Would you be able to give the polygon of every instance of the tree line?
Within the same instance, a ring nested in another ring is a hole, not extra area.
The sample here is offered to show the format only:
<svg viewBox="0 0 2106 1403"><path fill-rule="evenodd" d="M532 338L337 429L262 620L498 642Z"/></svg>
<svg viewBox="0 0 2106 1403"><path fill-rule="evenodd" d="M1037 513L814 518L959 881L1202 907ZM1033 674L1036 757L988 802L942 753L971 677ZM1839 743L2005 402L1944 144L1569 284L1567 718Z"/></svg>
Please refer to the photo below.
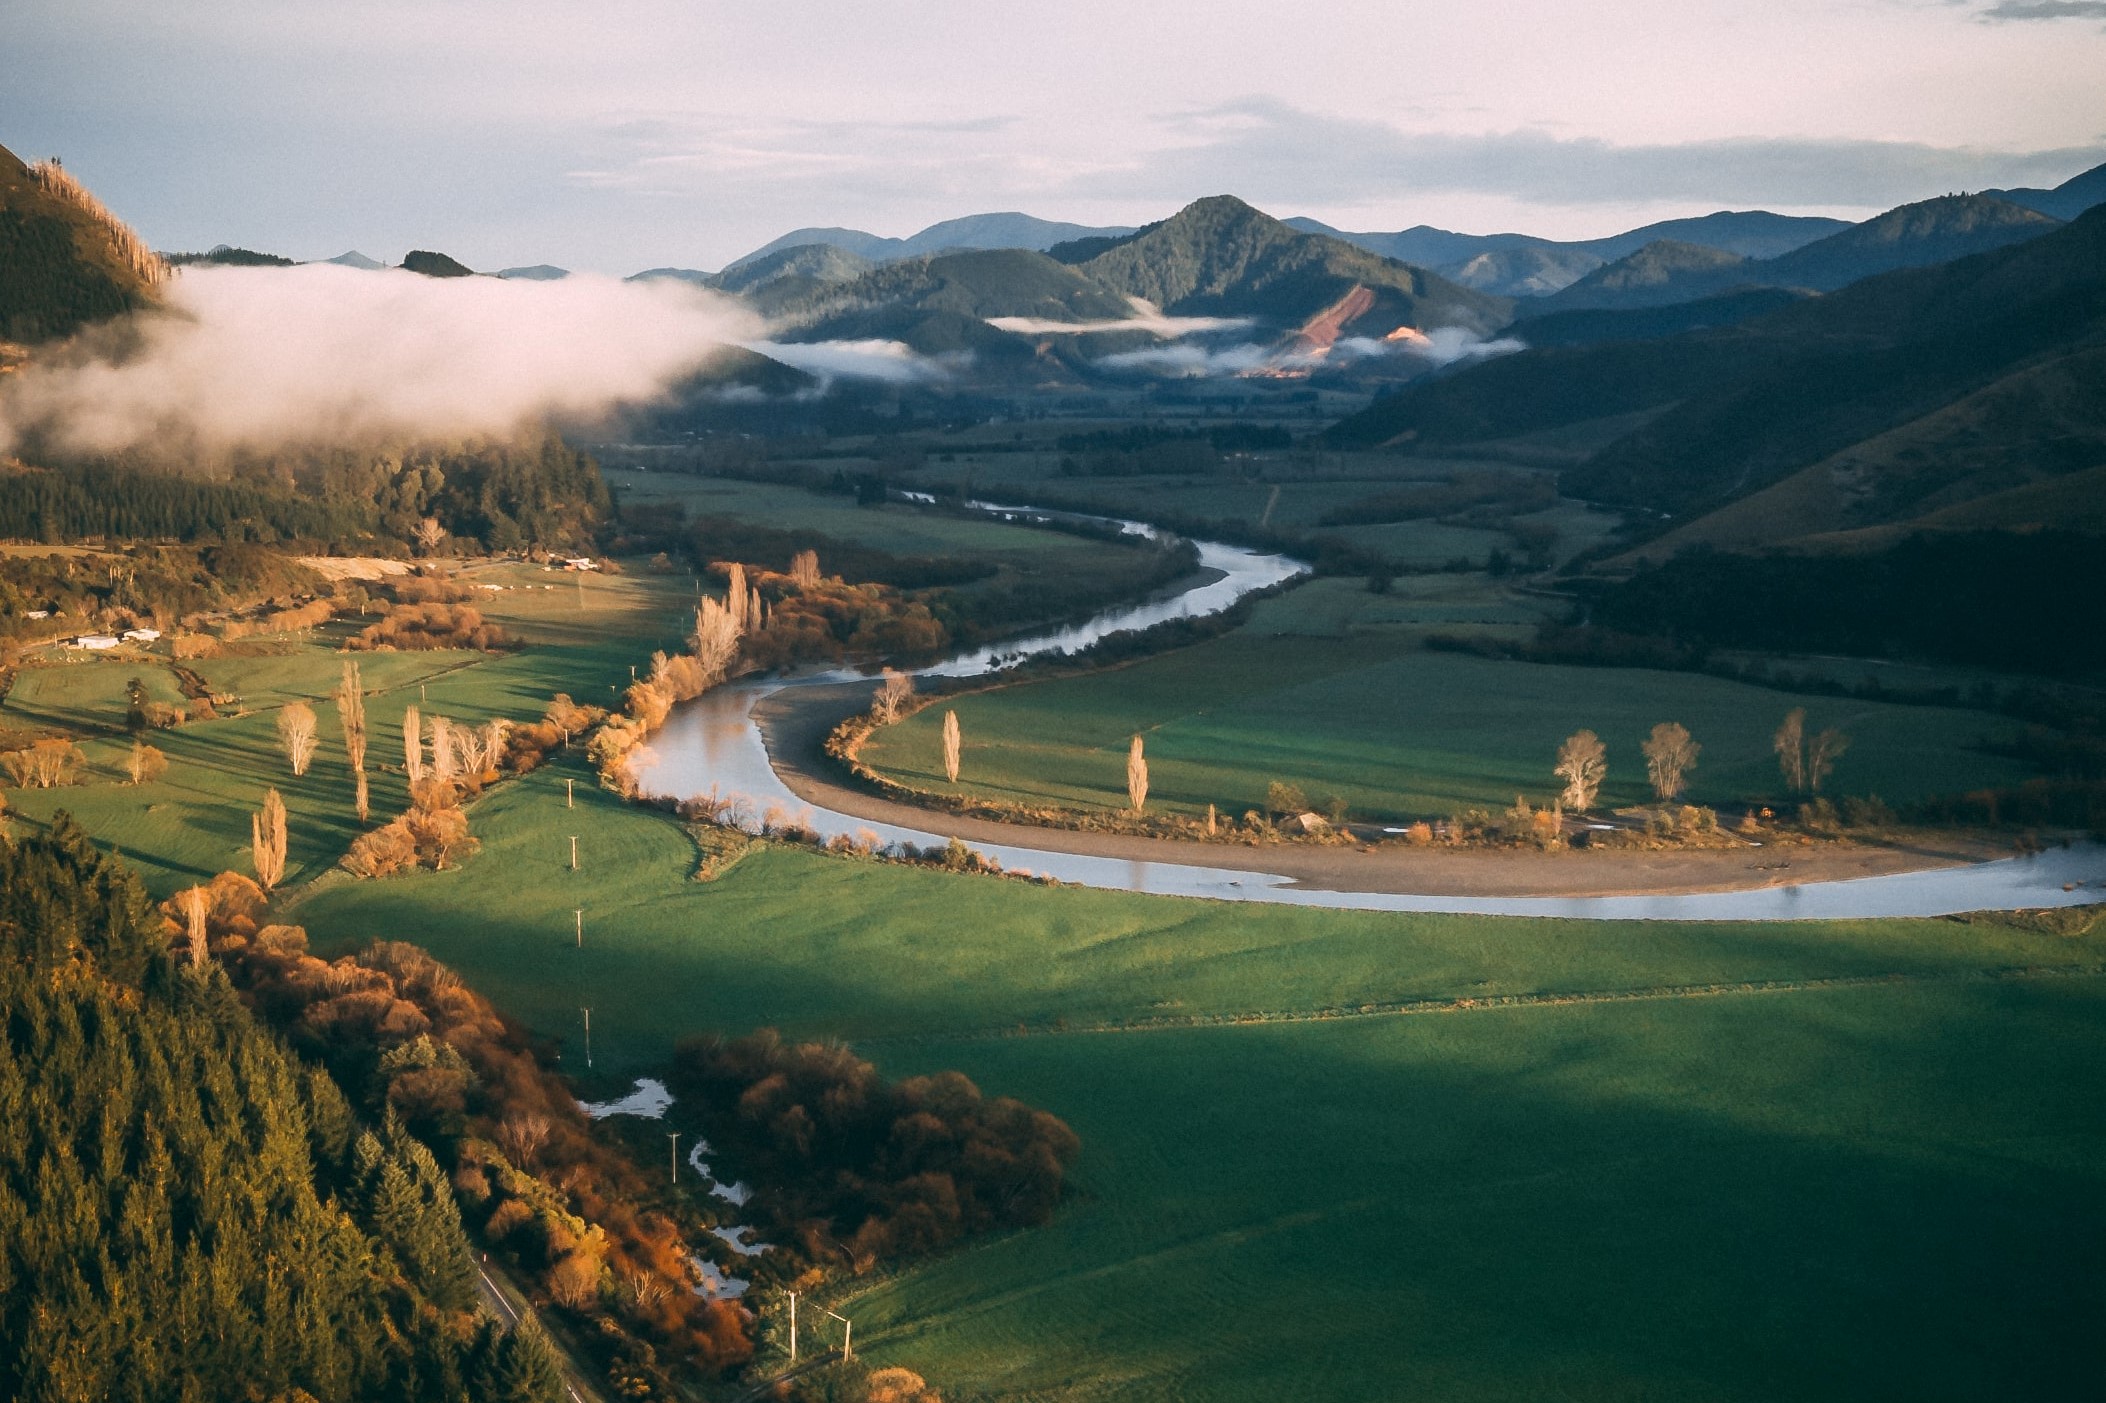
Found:
<svg viewBox="0 0 2106 1403"><path fill-rule="evenodd" d="M0 847L0 1092L10 1132L0 1138L0 1393L12 1398L458 1400L557 1403L563 1385L546 1341L532 1328L507 1334L474 1312L474 1270L448 1183L429 1153L393 1117L364 1118L330 1073L295 1056L245 1009L222 972L208 964L180 968L168 951L167 927L134 874L100 853L63 817L47 835Z"/></svg>

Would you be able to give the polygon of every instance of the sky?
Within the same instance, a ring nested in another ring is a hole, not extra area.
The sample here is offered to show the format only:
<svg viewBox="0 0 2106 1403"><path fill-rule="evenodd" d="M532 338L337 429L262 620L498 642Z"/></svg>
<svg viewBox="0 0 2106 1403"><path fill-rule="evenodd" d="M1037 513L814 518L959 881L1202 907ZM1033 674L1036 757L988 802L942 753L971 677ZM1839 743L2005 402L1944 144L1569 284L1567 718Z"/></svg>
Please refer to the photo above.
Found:
<svg viewBox="0 0 2106 1403"><path fill-rule="evenodd" d="M28 160L55 155L158 248L188 251L227 242L309 260L354 249L395 262L411 247L441 249L482 270L538 263L621 274L659 265L714 269L794 227L840 225L901 237L943 218L1003 209L1089 224L1142 224L1206 194L1234 193L1269 211L1370 231L1421 225L1577 239L1726 207L1855 217L1952 190L2055 183L2106 160L2106 0L1450 0L777 0L767 5L696 0L0 0L0 143Z"/></svg>

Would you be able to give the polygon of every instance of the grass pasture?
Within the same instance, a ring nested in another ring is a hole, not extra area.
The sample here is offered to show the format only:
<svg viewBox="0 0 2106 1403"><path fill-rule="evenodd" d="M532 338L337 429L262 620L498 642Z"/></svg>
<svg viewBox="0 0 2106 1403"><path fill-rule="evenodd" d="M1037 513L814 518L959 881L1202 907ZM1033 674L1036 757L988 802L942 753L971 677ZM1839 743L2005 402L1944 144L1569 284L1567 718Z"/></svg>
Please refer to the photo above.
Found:
<svg viewBox="0 0 2106 1403"><path fill-rule="evenodd" d="M1085 1141L1072 1200L1049 1227L984 1243L845 1294L859 1344L876 1362L908 1364L960 1399L1672 1399L2067 1398L2101 1360L2089 1326L2106 1302L2106 1091L2089 1071L2106 1052L2106 936L2049 934L2020 920L1859 922L1789 926L1559 922L1251 908L959 877L766 847L710 885L687 881L695 850L677 824L592 790L564 810L560 766L499 790L476 809L485 852L462 870L362 885L332 876L293 910L325 946L383 935L420 941L581 1061L580 1008L591 1006L597 1086L650 1070L684 1033L772 1024L795 1036L845 1036L895 1074L950 1067L1067 1117ZM1305 1013L1404 999L1481 1000L1506 993L1572 1001L1302 1022ZM1097 1031L1162 1018L1249 1020L1151 1031ZM582 834L583 871L566 870L567 833ZM572 908L585 910L586 949L572 945ZM1775 981L1769 993L1697 990Z"/></svg>
<svg viewBox="0 0 2106 1403"><path fill-rule="evenodd" d="M2023 779L2024 767L1974 748L2014 724L1979 712L1792 695L1695 674L1513 663L1420 650L1424 632L1526 626L1535 617L1526 596L1487 593L1482 577L1401 578L1390 595L1370 596L1353 581L1320 580L1262 604L1249 624L1221 638L1115 670L990 690L931 707L873 736L863 754L873 765L914 788L945 790L940 733L944 710L956 709L964 741L960 788L993 800L1084 808L1124 808L1126 750L1132 734L1146 739L1153 806L1199 814L1212 802L1230 816L1261 805L1270 780L1301 784L1313 803L1337 794L1364 818L1436 818L1466 807L1505 808L1518 792L1545 803L1558 786L1550 773L1559 742L1584 726L1607 743L1610 771L1603 808L1649 800L1640 744L1656 721L1679 720L1704 747L1689 790L1695 802L1717 805L1777 795L1780 782L1769 739L1786 710L1806 704L1811 728L1840 726L1853 740L1829 787L1834 793L1877 794L1896 804L1928 794Z"/></svg>

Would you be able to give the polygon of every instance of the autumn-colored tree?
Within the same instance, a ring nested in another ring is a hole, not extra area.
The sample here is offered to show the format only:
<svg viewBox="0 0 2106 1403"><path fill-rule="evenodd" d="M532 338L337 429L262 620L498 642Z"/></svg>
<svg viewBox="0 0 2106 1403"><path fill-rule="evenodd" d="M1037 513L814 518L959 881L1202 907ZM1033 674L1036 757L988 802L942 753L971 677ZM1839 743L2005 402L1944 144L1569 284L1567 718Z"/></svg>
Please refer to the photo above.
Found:
<svg viewBox="0 0 2106 1403"><path fill-rule="evenodd" d="M1849 747L1849 737L1834 728L1827 728L1814 737L1808 748L1806 764L1806 776L1808 792L1818 795L1824 782L1832 773L1836 763Z"/></svg>
<svg viewBox="0 0 2106 1403"><path fill-rule="evenodd" d="M1132 810L1137 815L1143 813L1149 788L1148 773L1142 737L1137 734L1131 740L1127 764L1127 788Z"/></svg>
<svg viewBox="0 0 2106 1403"><path fill-rule="evenodd" d="M414 530L413 537L416 543L426 555L435 553L448 534L436 517L427 516L420 520Z"/></svg>
<svg viewBox="0 0 2106 1403"><path fill-rule="evenodd" d="M1787 791L1791 793L1805 792L1807 785L1807 765L1804 741L1804 726L1806 714L1804 708L1794 708L1786 716L1773 737L1773 747L1777 755Z"/></svg>
<svg viewBox="0 0 2106 1403"><path fill-rule="evenodd" d="M136 738L126 760L126 770L130 783L135 786L157 781L166 773L168 762L166 755L159 749Z"/></svg>
<svg viewBox="0 0 2106 1403"><path fill-rule="evenodd" d="M62 738L47 738L22 749L6 752L0 759L13 783L22 788L49 789L77 782L86 762L84 754L76 743Z"/></svg>
<svg viewBox="0 0 2106 1403"><path fill-rule="evenodd" d="M405 707L402 723L402 732L406 777L413 786L425 777L425 757L421 711L416 705Z"/></svg>
<svg viewBox="0 0 2106 1403"><path fill-rule="evenodd" d="M874 696L871 713L880 724L890 724L898 720L915 689L912 676L886 666L882 671L882 680Z"/></svg>
<svg viewBox="0 0 2106 1403"><path fill-rule="evenodd" d="M195 885L178 893L174 902L185 918L187 943L192 965L201 967L207 959L207 915L211 907L210 895L203 886Z"/></svg>
<svg viewBox="0 0 2106 1403"><path fill-rule="evenodd" d="M357 661L348 660L344 663L342 680L335 696L348 759L354 775L356 814L361 823L366 821L370 813L368 783L365 765L367 742L366 720L360 671Z"/></svg>
<svg viewBox="0 0 2106 1403"><path fill-rule="evenodd" d="M1663 802L1677 798L1684 790L1687 773L1695 767L1701 747L1680 723L1662 722L1655 726L1641 748L1648 765L1648 774L1656 796Z"/></svg>
<svg viewBox="0 0 2106 1403"><path fill-rule="evenodd" d="M820 576L818 555L815 549L805 549L796 553L791 561L788 573L792 581L801 588L811 588L819 584Z"/></svg>
<svg viewBox="0 0 2106 1403"><path fill-rule="evenodd" d="M742 631L748 630L753 622L754 607L757 603L757 597L749 588L745 568L740 562L731 562L728 568L728 579L725 603L725 608L735 625Z"/></svg>
<svg viewBox="0 0 2106 1403"><path fill-rule="evenodd" d="M455 751L451 734L453 727L449 719L441 715L435 715L430 718L431 756L430 778L441 783L450 783L456 774Z"/></svg>
<svg viewBox="0 0 2106 1403"><path fill-rule="evenodd" d="M954 711L946 710L942 733L944 764L948 782L955 785L958 778L961 755L961 736L959 724Z"/></svg>
<svg viewBox="0 0 2106 1403"><path fill-rule="evenodd" d="M1558 749L1554 775L1566 782L1560 799L1564 807L1576 813L1584 813L1590 809L1606 775L1605 746L1592 730L1580 730L1567 739Z"/></svg>
<svg viewBox="0 0 2106 1403"><path fill-rule="evenodd" d="M276 722L276 731L294 776L303 776L307 771L318 743L316 739L317 718L313 708L303 701L293 701L280 708Z"/></svg>
<svg viewBox="0 0 2106 1403"><path fill-rule="evenodd" d="M737 657L739 639L743 631L743 622L727 607L705 598L697 608L695 631L691 639L694 655L710 686L728 677Z"/></svg>
<svg viewBox="0 0 2106 1403"><path fill-rule="evenodd" d="M252 862L259 885L267 892L273 890L284 875L288 845L287 815L283 801L277 790L267 789L261 812L252 815Z"/></svg>

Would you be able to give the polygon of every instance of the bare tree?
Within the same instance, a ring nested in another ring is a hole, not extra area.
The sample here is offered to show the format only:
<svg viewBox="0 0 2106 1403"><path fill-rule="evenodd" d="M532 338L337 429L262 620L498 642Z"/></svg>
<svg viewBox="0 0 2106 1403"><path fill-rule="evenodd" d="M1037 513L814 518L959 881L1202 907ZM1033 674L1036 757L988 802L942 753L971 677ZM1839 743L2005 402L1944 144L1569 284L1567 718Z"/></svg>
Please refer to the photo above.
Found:
<svg viewBox="0 0 2106 1403"><path fill-rule="evenodd" d="M1806 770L1808 792L1818 794L1824 781L1832 774L1836 763L1847 750L1850 744L1848 736L1833 728L1826 728L1814 737L1808 748Z"/></svg>
<svg viewBox="0 0 2106 1403"><path fill-rule="evenodd" d="M407 780L413 786L425 778L425 757L421 711L416 705L405 707L402 724L402 731Z"/></svg>
<svg viewBox="0 0 2106 1403"><path fill-rule="evenodd" d="M737 644L744 630L741 620L726 606L706 597L696 610L696 626L692 640L695 656L702 670L707 685L714 685L728 676L737 656Z"/></svg>
<svg viewBox="0 0 2106 1403"><path fill-rule="evenodd" d="M288 845L287 819L285 807L277 790L267 789L261 813L252 814L252 862L259 885L267 892L273 890L284 875Z"/></svg>
<svg viewBox="0 0 2106 1403"><path fill-rule="evenodd" d="M187 940L192 966L203 966L207 957L207 934L206 921L209 905L208 894L204 887L195 885L177 894L176 903L185 916Z"/></svg>
<svg viewBox="0 0 2106 1403"><path fill-rule="evenodd" d="M748 629L752 622L751 612L756 598L749 589L746 571L742 563L734 561L729 564L725 606L733 621L742 632Z"/></svg>
<svg viewBox="0 0 2106 1403"><path fill-rule="evenodd" d="M313 708L303 701L293 701L280 708L276 722L276 731L289 762L294 776L302 776L307 772L318 743L316 737L317 718Z"/></svg>
<svg viewBox="0 0 2106 1403"><path fill-rule="evenodd" d="M1554 775L1566 782L1560 799L1564 807L1576 813L1585 813L1590 809L1606 776L1605 746L1594 732L1583 729L1569 737L1558 749Z"/></svg>
<svg viewBox="0 0 2106 1403"><path fill-rule="evenodd" d="M367 731L360 669L357 661L345 661L341 683L335 696L348 759L354 775L356 812L360 823L368 820L370 808L366 766Z"/></svg>
<svg viewBox="0 0 2106 1403"><path fill-rule="evenodd" d="M1777 755L1788 793L1803 793L1807 787L1807 759L1804 742L1804 726L1806 714L1804 708L1794 708L1787 714L1773 737L1773 747Z"/></svg>
<svg viewBox="0 0 2106 1403"><path fill-rule="evenodd" d="M913 678L909 675L888 667L883 669L881 683L874 696L871 712L880 724L890 724L898 720L907 702L914 693Z"/></svg>
<svg viewBox="0 0 2106 1403"><path fill-rule="evenodd" d="M1647 761L1649 777L1657 797L1664 802L1677 798L1684 790L1687 773L1695 768L1701 747L1679 723L1665 722L1656 725L1640 748Z"/></svg>
<svg viewBox="0 0 2106 1403"><path fill-rule="evenodd" d="M1144 812L1149 786L1148 770L1142 737L1137 734L1132 738L1127 763L1127 788L1132 810L1137 816Z"/></svg>
<svg viewBox="0 0 2106 1403"><path fill-rule="evenodd" d="M947 709L943 726L943 741L944 763L948 782L955 785L958 778L961 754L961 732L955 712Z"/></svg>
<svg viewBox="0 0 2106 1403"><path fill-rule="evenodd" d="M48 738L23 749L7 752L0 759L10 778L18 787L45 789L57 787L75 782L85 765L85 755L74 742L61 738Z"/></svg>
<svg viewBox="0 0 2106 1403"><path fill-rule="evenodd" d="M426 555L435 553L448 534L446 530L434 516L427 516L420 520L414 530L414 540Z"/></svg>
<svg viewBox="0 0 2106 1403"><path fill-rule="evenodd" d="M130 783L135 786L156 781L164 775L169 765L164 752L136 737L126 760L126 770Z"/></svg>
<svg viewBox="0 0 2106 1403"><path fill-rule="evenodd" d="M507 718L494 718L485 724L480 734L482 770L485 774L497 771L504 758L506 743L512 724Z"/></svg>
<svg viewBox="0 0 2106 1403"><path fill-rule="evenodd" d="M529 1168L540 1147L547 1140L551 1127L548 1118L537 1113L514 1113L506 1116L498 1127L497 1140L515 1165L523 1169Z"/></svg>
<svg viewBox="0 0 2106 1403"><path fill-rule="evenodd" d="M818 584L820 577L818 554L815 549L807 549L798 552L792 559L788 573L793 582L801 588L810 588Z"/></svg>
<svg viewBox="0 0 2106 1403"><path fill-rule="evenodd" d="M449 719L441 715L434 715L430 720L431 741L432 777L438 781L450 784L457 772L456 761L456 752L451 735L453 727Z"/></svg>

